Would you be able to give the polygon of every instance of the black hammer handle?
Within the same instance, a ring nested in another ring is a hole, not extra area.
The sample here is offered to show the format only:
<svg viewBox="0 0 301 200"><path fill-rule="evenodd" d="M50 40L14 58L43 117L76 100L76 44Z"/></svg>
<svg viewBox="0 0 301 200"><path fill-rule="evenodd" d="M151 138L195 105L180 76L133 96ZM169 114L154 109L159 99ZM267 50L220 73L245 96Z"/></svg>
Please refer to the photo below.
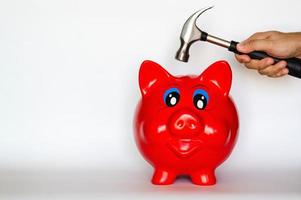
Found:
<svg viewBox="0 0 301 200"><path fill-rule="evenodd" d="M251 58L260 60L267 57L271 57L274 61L275 63L280 61L283 60L287 62L287 67L289 71L289 75L296 77L301 78L301 59L295 58L282 59L269 56L267 53L260 51L254 51L247 54ZM230 46L228 49L228 50L237 54L244 54L240 52L239 52L236 47L238 43L239 42L233 41L231 41Z"/></svg>

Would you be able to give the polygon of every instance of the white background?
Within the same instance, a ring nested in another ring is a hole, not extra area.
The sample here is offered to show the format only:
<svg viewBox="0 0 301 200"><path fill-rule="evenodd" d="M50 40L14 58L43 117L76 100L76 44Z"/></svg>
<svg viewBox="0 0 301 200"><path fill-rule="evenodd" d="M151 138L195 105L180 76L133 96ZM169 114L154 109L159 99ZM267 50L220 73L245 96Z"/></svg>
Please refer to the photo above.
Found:
<svg viewBox="0 0 301 200"><path fill-rule="evenodd" d="M105 1L97 0L7 1L1 0L0 5L0 194L4 199L25 199L32 198L41 199L92 198L99 199L135 197L139 199L152 197L173 198L218 198L225 197L237 198L255 195L258 197L301 198L301 92L301 80L289 76L279 79L267 78L245 68L234 60L233 54L222 48L206 43L196 43L191 47L189 64L175 61L174 56L179 44L179 36L183 23L194 11L213 4L215 8L207 12L199 18L198 25L206 32L226 39L240 41L257 31L276 30L288 32L301 31L300 18L301 1L295 0L280 1L268 0L243 1L239 0L215 1L189 0L184 1L166 0L143 1L139 0L117 1L118 0ZM238 142L231 156L218 170L218 185L209 188L197 187L184 180L177 181L175 185L166 187L156 187L148 183L153 169L142 158L136 148L133 138L132 124L135 107L140 97L137 80L139 65L145 59L150 59L159 63L174 75L199 74L214 61L225 59L231 64L233 73L233 83L231 93L239 111L240 129Z"/></svg>

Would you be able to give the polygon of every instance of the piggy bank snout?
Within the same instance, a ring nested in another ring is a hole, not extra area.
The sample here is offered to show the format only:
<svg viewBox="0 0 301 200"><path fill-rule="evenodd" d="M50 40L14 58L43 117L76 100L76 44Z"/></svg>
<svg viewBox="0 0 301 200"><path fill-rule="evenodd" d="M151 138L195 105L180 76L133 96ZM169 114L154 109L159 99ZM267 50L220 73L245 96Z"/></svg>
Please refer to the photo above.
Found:
<svg viewBox="0 0 301 200"><path fill-rule="evenodd" d="M203 125L198 116L191 112L180 111L172 115L171 119L169 123L169 127L171 131L172 134L185 137L186 136L191 136L197 134L203 127Z"/></svg>

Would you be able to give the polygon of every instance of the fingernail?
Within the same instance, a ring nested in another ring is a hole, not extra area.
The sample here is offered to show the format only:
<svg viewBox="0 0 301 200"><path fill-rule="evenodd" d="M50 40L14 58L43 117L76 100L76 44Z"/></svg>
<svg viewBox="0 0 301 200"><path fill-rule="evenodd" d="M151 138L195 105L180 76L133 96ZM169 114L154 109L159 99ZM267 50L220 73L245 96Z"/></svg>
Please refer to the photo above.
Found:
<svg viewBox="0 0 301 200"><path fill-rule="evenodd" d="M281 62L279 67L281 68L285 68L286 66L286 62Z"/></svg>
<svg viewBox="0 0 301 200"><path fill-rule="evenodd" d="M268 65L272 65L274 62L274 60L270 58L267 60L267 63Z"/></svg>
<svg viewBox="0 0 301 200"><path fill-rule="evenodd" d="M281 73L284 75L289 73L289 70L286 68L285 68L281 70Z"/></svg>

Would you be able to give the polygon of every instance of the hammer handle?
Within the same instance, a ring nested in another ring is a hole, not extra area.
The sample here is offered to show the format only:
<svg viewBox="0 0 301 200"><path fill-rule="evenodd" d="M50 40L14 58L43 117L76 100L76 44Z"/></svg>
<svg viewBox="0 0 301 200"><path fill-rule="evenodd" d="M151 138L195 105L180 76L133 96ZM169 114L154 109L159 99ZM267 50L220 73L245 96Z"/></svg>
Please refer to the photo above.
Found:
<svg viewBox="0 0 301 200"><path fill-rule="evenodd" d="M271 57L274 61L276 63L282 60L286 61L287 63L287 67L289 71L289 75L299 78L301 78L301 59L295 58L282 59L273 57L268 55L267 53L260 51L254 51L247 54L251 58L260 60L267 57ZM239 42L233 41L232 40L228 49L230 51L241 55L244 53L239 52L236 47L238 43Z"/></svg>

